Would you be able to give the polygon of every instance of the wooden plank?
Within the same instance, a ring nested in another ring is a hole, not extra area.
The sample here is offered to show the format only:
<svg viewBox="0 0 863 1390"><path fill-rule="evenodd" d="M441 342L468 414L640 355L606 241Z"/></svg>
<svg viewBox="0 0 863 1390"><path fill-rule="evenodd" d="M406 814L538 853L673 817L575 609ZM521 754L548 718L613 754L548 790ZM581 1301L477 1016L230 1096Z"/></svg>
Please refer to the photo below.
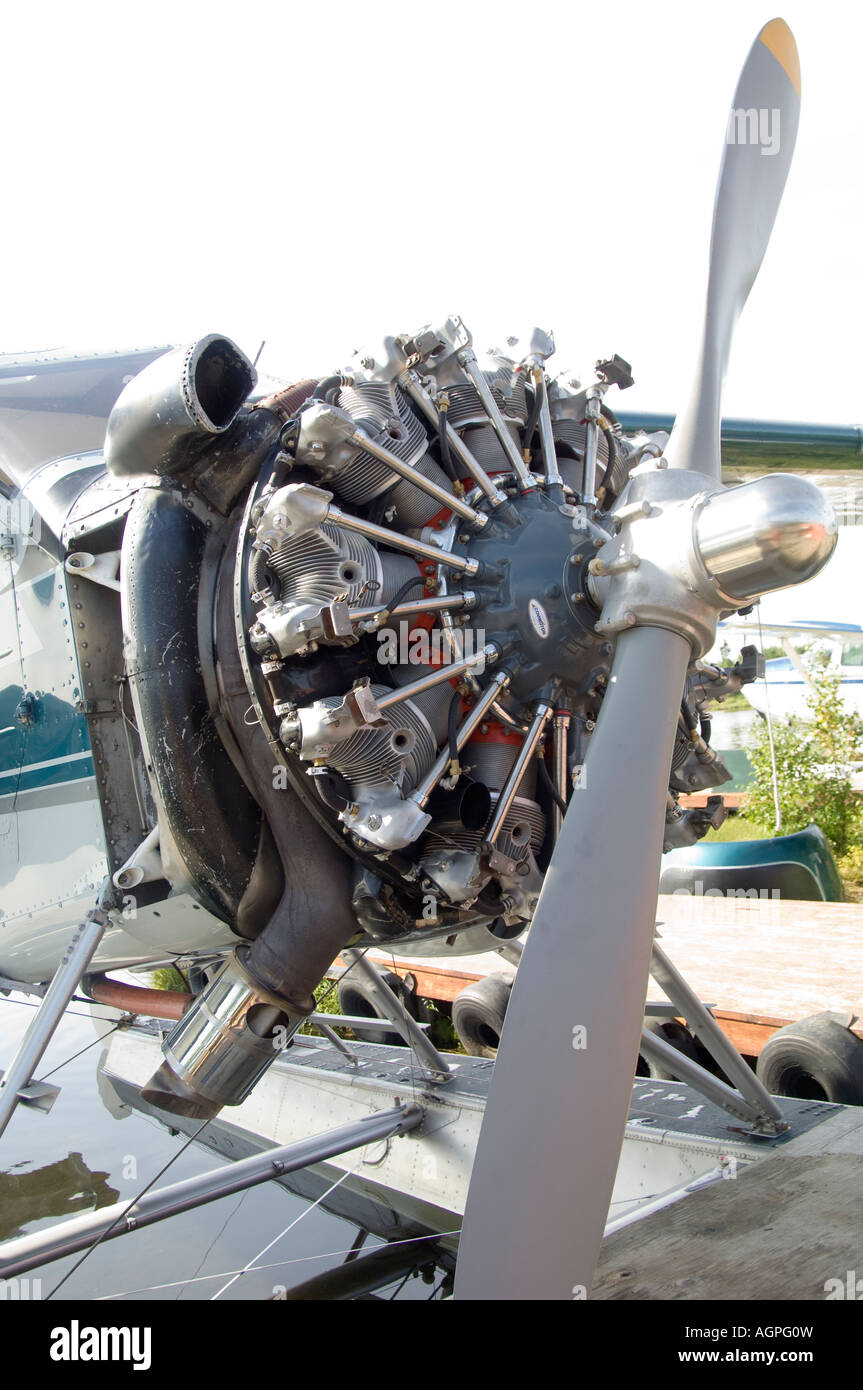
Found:
<svg viewBox="0 0 863 1390"><path fill-rule="evenodd" d="M715 1009L713 1013L722 1030L740 1053L744 1056L758 1057L765 1043L777 1028L792 1020L786 1020L770 1023L760 1020L743 1019L733 1013Z"/></svg>
<svg viewBox="0 0 863 1390"><path fill-rule="evenodd" d="M514 974L514 970L493 953L481 956L467 956L453 959L460 961L459 969L448 961L423 958L398 958L388 954L373 951L369 954L379 969L392 971L402 977L413 976L416 982L415 991L418 996L451 1003L465 987L491 973ZM339 957L333 963L330 973L339 973L345 969L345 962ZM467 962L470 968L464 968L463 962Z"/></svg>
<svg viewBox="0 0 863 1390"><path fill-rule="evenodd" d="M755 1058L776 1028L828 1009L843 1014L863 1039L863 905L673 894L660 896L657 909L658 935L664 950L701 998L711 1002L717 1021L741 1053ZM414 975L418 995L451 1003L465 986L493 971L512 975L514 969L494 953L469 956L394 958L385 952L372 952L378 964L403 976ZM663 993L651 985L650 998L661 998Z"/></svg>
<svg viewBox="0 0 863 1390"><path fill-rule="evenodd" d="M863 1233L863 1206L857 1197L863 1183L863 1156L851 1154L794 1157L781 1150L747 1168L739 1168L733 1181L722 1180L610 1236L603 1245L591 1296L593 1300L700 1300L745 1302L767 1300L824 1300L829 1279L845 1280L846 1272L859 1267ZM691 1342L692 1347L716 1344Z"/></svg>
<svg viewBox="0 0 863 1390"><path fill-rule="evenodd" d="M705 807L710 796L721 795L725 806L730 810L739 810L745 803L747 799L747 792L732 792L722 793L721 788L711 792L707 791L687 794L682 794L679 798L679 804L683 807Z"/></svg>
<svg viewBox="0 0 863 1390"><path fill-rule="evenodd" d="M859 1020L863 1019L863 905L816 902L794 902L770 898L748 899L676 894L660 896L657 909L658 937L668 955L700 997L711 1000L721 1014L781 1025L828 1009L857 1019L854 1031L863 1032Z"/></svg>

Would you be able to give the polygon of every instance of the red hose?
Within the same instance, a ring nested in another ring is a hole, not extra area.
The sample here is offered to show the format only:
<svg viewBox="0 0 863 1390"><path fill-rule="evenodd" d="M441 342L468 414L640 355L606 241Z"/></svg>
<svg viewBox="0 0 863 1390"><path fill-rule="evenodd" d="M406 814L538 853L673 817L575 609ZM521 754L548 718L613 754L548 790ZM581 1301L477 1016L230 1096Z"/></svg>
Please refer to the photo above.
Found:
<svg viewBox="0 0 863 1390"><path fill-rule="evenodd" d="M312 378L292 385L256 403L256 408L268 409L285 422L294 416L298 408L311 394L317 384L317 378Z"/></svg>
<svg viewBox="0 0 863 1390"><path fill-rule="evenodd" d="M175 1021L180 1019L193 998L190 994L144 988L112 980L103 975L89 977L86 985L88 994L95 1002L138 1014Z"/></svg>

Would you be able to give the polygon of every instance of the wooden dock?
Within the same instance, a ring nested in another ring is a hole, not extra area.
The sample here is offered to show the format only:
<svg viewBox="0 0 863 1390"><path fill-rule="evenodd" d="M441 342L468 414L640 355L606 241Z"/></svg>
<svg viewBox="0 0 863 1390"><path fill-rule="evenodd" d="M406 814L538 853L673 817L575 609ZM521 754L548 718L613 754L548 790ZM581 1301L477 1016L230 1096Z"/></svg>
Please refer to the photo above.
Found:
<svg viewBox="0 0 863 1390"><path fill-rule="evenodd" d="M748 1168L737 1167L733 1181L718 1181L610 1236L604 1241L591 1294L592 1300L720 1300L745 1305L752 1301L816 1301L859 1296L856 1282L863 1239L863 1209L857 1197L863 1177L863 1110L838 1107L824 1122ZM812 1106L827 1110L819 1101Z"/></svg>
<svg viewBox="0 0 863 1390"><path fill-rule="evenodd" d="M828 1009L843 1014L863 1039L863 904L848 904L662 895L657 903L658 936L664 950L702 999L712 1006L716 1019L741 1053L756 1057L773 1032L788 1023ZM418 996L451 1002L466 985L494 971L512 975L514 969L495 954L412 959L375 952L378 963L402 976L413 976L413 988ZM652 982L648 992L651 1000L665 997Z"/></svg>

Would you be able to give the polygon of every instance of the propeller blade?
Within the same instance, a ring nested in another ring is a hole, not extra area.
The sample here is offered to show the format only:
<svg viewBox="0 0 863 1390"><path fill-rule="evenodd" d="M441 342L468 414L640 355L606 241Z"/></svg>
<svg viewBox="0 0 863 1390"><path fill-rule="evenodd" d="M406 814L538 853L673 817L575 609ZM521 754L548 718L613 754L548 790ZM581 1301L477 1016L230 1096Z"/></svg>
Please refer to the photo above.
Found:
<svg viewBox="0 0 863 1390"><path fill-rule="evenodd" d="M690 468L720 481L720 454L721 394L734 328L760 268L768 244L793 155L800 109L800 69L796 45L791 31L782 19L773 19L761 30L743 67L730 112L714 208L704 322L691 393L687 405L678 416L665 453L671 467Z"/></svg>
<svg viewBox="0 0 863 1390"><path fill-rule="evenodd" d="M618 638L612 674L585 762L584 787L573 795L546 877L513 989L477 1149L461 1237L455 1287L457 1299L572 1299L589 1293L609 1207L631 1098L650 960L672 745L691 648L688 641L665 627L625 629ZM793 36L782 20L774 20L761 31L748 57L735 94L715 204L704 330L693 395L665 450L673 466L720 478L720 397L733 329L763 259L793 153L799 110L799 68ZM746 143L753 111L756 140Z"/></svg>
<svg viewBox="0 0 863 1390"><path fill-rule="evenodd" d="M690 649L684 638L663 629L638 628L620 635L612 675L586 757L583 788L574 791L541 893L516 976L477 1149L460 1243L455 1298L569 1299L590 1288L620 1154L637 1059L653 937L671 752Z"/></svg>

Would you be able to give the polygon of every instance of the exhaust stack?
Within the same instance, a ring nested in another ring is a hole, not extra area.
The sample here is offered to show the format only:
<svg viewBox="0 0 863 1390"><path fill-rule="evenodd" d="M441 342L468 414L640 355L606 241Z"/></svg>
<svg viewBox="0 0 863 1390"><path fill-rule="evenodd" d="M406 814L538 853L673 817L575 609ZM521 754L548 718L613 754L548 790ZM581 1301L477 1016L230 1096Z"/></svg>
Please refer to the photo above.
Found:
<svg viewBox="0 0 863 1390"><path fill-rule="evenodd" d="M252 363L230 339L213 333L190 346L176 348L156 359L128 383L115 403L108 420L104 455L109 471L116 476L156 474L162 476L184 471L195 456L195 450L229 429L258 378Z"/></svg>
<svg viewBox="0 0 863 1390"><path fill-rule="evenodd" d="M295 1012L287 1002L263 989L249 974L240 957L241 947L178 1021L163 1044L164 1061L141 1091L142 1099L158 1108L196 1119L213 1118L224 1105L240 1105L315 1004L310 999L305 1013Z"/></svg>

